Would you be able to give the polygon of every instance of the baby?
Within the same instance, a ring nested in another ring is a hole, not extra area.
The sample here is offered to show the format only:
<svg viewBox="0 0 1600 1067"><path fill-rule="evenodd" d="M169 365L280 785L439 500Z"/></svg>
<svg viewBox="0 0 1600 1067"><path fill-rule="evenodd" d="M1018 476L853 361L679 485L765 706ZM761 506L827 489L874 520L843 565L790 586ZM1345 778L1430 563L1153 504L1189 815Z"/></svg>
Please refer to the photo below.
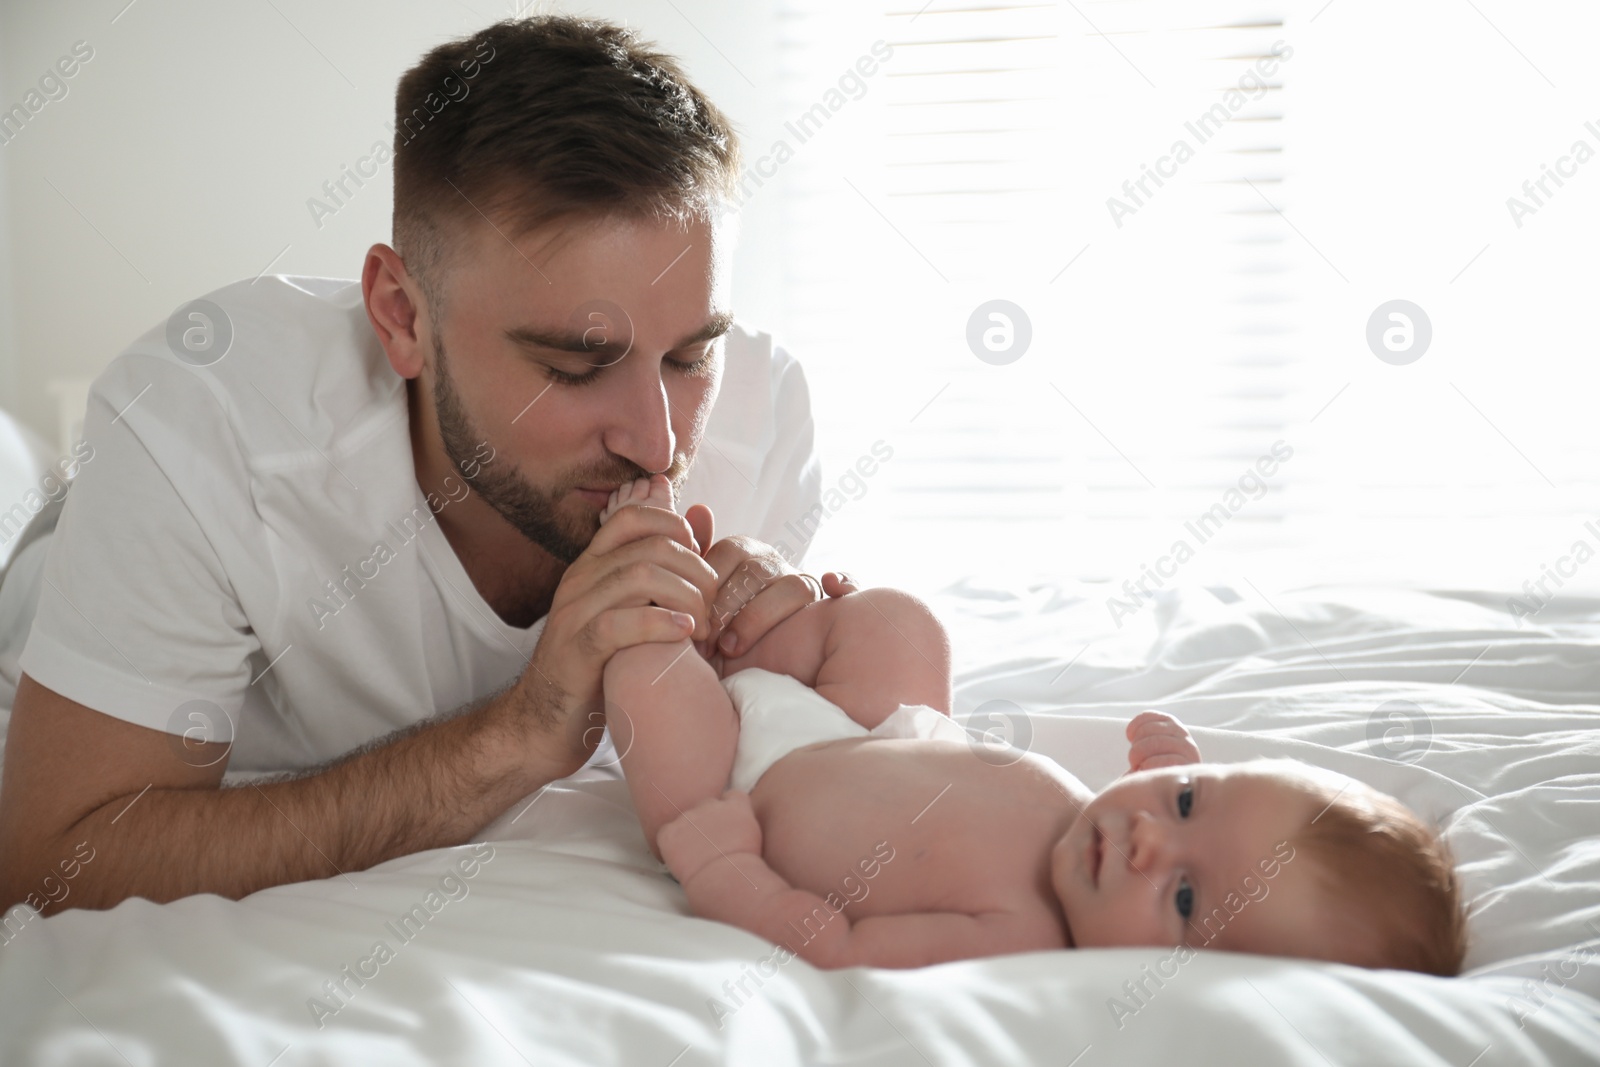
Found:
<svg viewBox="0 0 1600 1067"><path fill-rule="evenodd" d="M1455 975L1465 950L1465 920L1451 858L1435 835L1398 801L1348 778L1287 759L1203 765L1190 734L1172 717L1147 711L1128 724L1130 772L1097 795L1048 757L974 742L952 719L948 640L940 624L918 599L892 589L871 589L814 603L785 619L741 656L702 658L690 642L640 644L616 653L604 671L607 718L647 841L683 887L694 914L740 926L822 967L915 967L951 960L1045 949L1127 946L1204 947ZM668 483L658 476L619 487L601 520L627 506L673 507Z"/></svg>

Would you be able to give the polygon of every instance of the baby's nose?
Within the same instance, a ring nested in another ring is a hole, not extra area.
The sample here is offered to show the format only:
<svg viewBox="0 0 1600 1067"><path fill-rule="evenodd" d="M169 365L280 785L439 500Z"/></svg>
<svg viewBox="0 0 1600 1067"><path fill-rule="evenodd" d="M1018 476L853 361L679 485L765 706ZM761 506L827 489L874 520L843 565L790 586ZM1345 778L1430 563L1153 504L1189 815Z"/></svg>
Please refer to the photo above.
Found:
<svg viewBox="0 0 1600 1067"><path fill-rule="evenodd" d="M1129 861L1137 870L1147 874L1166 859L1168 851L1168 837L1159 819L1148 812L1134 811L1130 824Z"/></svg>

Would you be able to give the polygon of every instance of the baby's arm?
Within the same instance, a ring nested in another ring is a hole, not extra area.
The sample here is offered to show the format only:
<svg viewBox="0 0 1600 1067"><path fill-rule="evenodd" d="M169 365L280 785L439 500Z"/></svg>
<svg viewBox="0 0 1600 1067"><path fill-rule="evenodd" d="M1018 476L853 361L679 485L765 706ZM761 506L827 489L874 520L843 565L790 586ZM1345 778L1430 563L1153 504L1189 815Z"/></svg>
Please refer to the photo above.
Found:
<svg viewBox="0 0 1600 1067"><path fill-rule="evenodd" d="M1130 742L1129 761L1129 773L1152 769L1200 762L1200 753L1191 735L1175 718L1155 711L1144 711L1128 724L1126 735Z"/></svg>
<svg viewBox="0 0 1600 1067"><path fill-rule="evenodd" d="M1008 911L974 915L942 912L868 917L852 923L843 910L832 911L822 896L791 886L760 857L762 834L746 794L730 790L719 800L706 801L662 828L659 838L663 858L683 886L695 915L734 925L785 947L819 968L868 966L903 968L1059 946L1042 941L1040 923Z"/></svg>
<svg viewBox="0 0 1600 1067"><path fill-rule="evenodd" d="M951 961L1066 947L1062 941L1043 938L1043 925L1014 912L991 912L974 915L942 912L931 912L868 917L851 924L842 960L830 963L811 962L820 967L869 966L888 968L913 968Z"/></svg>

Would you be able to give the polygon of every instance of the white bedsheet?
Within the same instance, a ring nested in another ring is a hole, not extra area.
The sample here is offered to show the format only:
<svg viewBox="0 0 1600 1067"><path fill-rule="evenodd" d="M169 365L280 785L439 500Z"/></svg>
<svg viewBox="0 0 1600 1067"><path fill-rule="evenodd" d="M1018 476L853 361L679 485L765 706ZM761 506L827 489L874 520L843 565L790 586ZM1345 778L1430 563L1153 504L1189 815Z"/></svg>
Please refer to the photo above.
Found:
<svg viewBox="0 0 1600 1067"><path fill-rule="evenodd" d="M162 907L135 900L106 913L74 912L29 923L0 949L0 1062L96 1064L520 1063L561 1064L847 1063L1120 1064L1124 1063L1425 1064L1600 1063L1600 805L1600 602L1556 604L1519 629L1492 599L1360 590L1239 598L1193 590L1170 595L1115 632L1100 599L1068 586L1006 592L968 584L935 600L958 646L958 715L999 698L1024 710L1014 730L1098 787L1122 768L1121 722L1147 705L1190 722L1209 759L1291 754L1367 780L1446 822L1474 903L1475 945L1460 980L1207 952L1176 968L1162 950L1037 953L905 971L820 972L799 961L761 966L771 947L740 930L689 918L681 892L648 856L621 781L599 775L549 788L487 829L494 855L405 942L391 928L473 847L419 853L343 878L276 888L237 902L202 896ZM1424 710L1431 738L1424 744L1370 725L1374 711L1398 699ZM346 1000L329 998L322 984L372 954L379 940L394 953ZM308 999L343 1007L318 1023Z"/></svg>

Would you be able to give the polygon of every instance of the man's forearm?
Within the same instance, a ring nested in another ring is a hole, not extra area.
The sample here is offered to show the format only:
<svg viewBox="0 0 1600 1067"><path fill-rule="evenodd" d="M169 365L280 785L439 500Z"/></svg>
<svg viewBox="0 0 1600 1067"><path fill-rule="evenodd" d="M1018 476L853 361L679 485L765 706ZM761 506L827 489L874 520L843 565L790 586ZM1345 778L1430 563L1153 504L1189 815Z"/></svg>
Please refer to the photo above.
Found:
<svg viewBox="0 0 1600 1067"><path fill-rule="evenodd" d="M66 856L81 841L93 850L93 861L83 864L60 901L28 899L49 911L72 907L109 907L133 895L163 902L196 893L213 893L235 899L269 886L358 872L386 860L420 850L461 844L521 797L559 776L553 766L529 766L525 736L510 728L507 702L516 698L513 690L470 712L420 725L397 737L301 777L215 789L154 789L113 799L85 816L57 839Z"/></svg>

